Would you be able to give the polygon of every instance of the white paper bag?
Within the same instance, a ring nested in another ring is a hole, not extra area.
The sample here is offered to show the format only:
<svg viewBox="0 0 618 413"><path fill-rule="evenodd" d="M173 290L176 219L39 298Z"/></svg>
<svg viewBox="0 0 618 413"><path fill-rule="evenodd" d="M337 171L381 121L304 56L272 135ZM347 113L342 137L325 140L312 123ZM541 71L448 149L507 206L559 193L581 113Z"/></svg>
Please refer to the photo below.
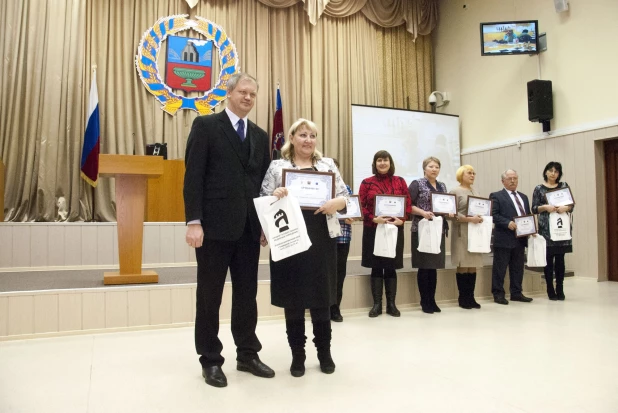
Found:
<svg viewBox="0 0 618 413"><path fill-rule="evenodd" d="M418 223L418 232L419 242L418 251L421 252L433 254L439 254L441 251L440 246L443 227L443 218L439 216L432 219L431 221L424 218Z"/></svg>
<svg viewBox="0 0 618 413"><path fill-rule="evenodd" d="M376 256L380 256L390 258L394 258L396 255L396 250L398 231L397 226L388 223L386 224L378 224L376 231L373 254Z"/></svg>
<svg viewBox="0 0 618 413"><path fill-rule="evenodd" d="M289 195L278 200L276 197L263 197L254 199L259 219L269 244L273 261L278 261L308 250L312 244L308 236L306 226L299 203L295 197Z"/></svg>
<svg viewBox="0 0 618 413"><path fill-rule="evenodd" d="M549 219L550 239L553 241L558 241L571 240L571 224L569 214L563 213L551 212L549 215Z"/></svg>
<svg viewBox="0 0 618 413"><path fill-rule="evenodd" d="M546 260L546 241L544 237L540 235L529 237L528 241L527 258L527 267L544 267L547 265Z"/></svg>
<svg viewBox="0 0 618 413"><path fill-rule="evenodd" d="M468 251L474 253L489 253L491 250L491 240L493 224L493 220L492 216L483 216L483 222L479 223L468 222Z"/></svg>

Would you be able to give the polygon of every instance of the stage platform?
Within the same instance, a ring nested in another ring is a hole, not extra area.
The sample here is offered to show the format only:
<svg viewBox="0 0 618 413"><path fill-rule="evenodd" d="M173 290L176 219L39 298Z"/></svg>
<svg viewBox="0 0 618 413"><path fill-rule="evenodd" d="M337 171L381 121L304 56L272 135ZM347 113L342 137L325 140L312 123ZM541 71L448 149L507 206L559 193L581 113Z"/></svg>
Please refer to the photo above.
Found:
<svg viewBox="0 0 618 413"><path fill-rule="evenodd" d="M117 267L117 243L115 239L115 223L22 224L0 223L0 299L0 340L21 339L90 333L176 327L192 325L195 315L196 271L194 254L184 241L185 227L183 223L146 223L144 230L144 268L153 269L159 274L159 284L112 286L103 286L103 272ZM371 270L360 266L362 223L354 224L341 312L349 314L366 312L372 305L369 276ZM263 248L260 257L257 303L260 320L283 318L283 309L270 305L270 287L267 248ZM402 308L418 308L419 300L415 270L411 268L409 253L404 255L404 268L398 272L397 305ZM438 271L437 301L447 306L455 306L458 296L454 268L449 267ZM489 253L477 276L476 297L491 298L491 257ZM524 293L534 295L545 291L540 272L526 270L524 278ZM224 289L220 320L226 322L230 320L232 286L228 281ZM409 251L410 237L406 227L404 251ZM508 274L505 286L508 292ZM447 264L450 255L447 247Z"/></svg>

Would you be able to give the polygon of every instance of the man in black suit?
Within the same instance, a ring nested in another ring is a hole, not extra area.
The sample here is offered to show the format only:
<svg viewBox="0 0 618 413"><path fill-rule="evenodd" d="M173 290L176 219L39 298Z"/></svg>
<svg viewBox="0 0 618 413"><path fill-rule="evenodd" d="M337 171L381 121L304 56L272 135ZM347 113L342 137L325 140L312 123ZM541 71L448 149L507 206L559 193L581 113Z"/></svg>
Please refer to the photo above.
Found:
<svg viewBox="0 0 618 413"><path fill-rule="evenodd" d="M197 117L194 122L187 142L184 187L185 212L187 223L186 242L196 249L197 265L197 281L195 343L202 367L202 374L208 384L217 387L226 387L227 380L221 368L224 360L221 354L222 344L218 338L219 324L219 312L226 276L229 268L233 287L232 298L231 330L237 349L237 369L262 377L274 377L275 372L259 360L258 353L262 347L255 333L257 321L257 277L260 246L263 236L253 201L258 196L261 184L270 163L269 142L266 132L246 118L254 105L258 89L257 81L247 74L237 73L227 81L227 108L220 113Z"/></svg>
<svg viewBox="0 0 618 413"><path fill-rule="evenodd" d="M511 301L532 302L531 298L525 297L522 293L522 285L524 269L524 252L527 245L527 237L516 238L516 225L512 217L530 214L529 202L527 196L516 190L518 185L518 173L513 170L507 170L501 176L504 189L490 194L490 198L493 202L492 207L493 220L494 224L492 281L492 293L496 303L505 305L509 302L505 299L504 280L507 267L509 268Z"/></svg>

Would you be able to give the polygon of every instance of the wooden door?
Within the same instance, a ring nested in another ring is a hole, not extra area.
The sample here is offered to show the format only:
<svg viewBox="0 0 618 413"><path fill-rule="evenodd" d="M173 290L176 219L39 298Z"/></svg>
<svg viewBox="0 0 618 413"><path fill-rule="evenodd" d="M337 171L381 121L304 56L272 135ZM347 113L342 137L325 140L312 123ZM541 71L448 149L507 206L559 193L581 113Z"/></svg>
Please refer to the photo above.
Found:
<svg viewBox="0 0 618 413"><path fill-rule="evenodd" d="M608 261L608 277L609 281L618 281L618 187L618 138L604 142L605 161L606 171L606 192L607 196L606 213L607 217Z"/></svg>

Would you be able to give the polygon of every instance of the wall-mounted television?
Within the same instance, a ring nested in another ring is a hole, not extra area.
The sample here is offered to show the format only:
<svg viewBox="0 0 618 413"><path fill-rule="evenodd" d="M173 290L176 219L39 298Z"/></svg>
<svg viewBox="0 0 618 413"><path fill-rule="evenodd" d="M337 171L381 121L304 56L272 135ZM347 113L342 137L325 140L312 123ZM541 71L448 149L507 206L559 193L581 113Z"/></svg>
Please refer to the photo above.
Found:
<svg viewBox="0 0 618 413"><path fill-rule="evenodd" d="M483 56L509 55L522 54L535 54L539 53L538 38L538 20L526 20L528 21L493 22L480 24L481 50Z"/></svg>

